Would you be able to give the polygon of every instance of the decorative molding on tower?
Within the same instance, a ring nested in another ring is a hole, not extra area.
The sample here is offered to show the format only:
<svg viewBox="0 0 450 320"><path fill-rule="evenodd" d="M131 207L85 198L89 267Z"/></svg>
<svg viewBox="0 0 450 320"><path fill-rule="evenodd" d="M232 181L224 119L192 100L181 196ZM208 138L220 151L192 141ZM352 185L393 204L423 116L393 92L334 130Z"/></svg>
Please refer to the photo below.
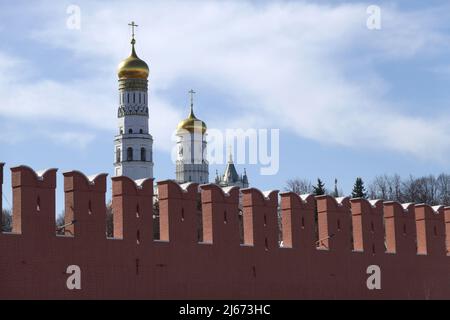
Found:
<svg viewBox="0 0 450 320"><path fill-rule="evenodd" d="M134 91L143 90L147 91L148 89L148 80L142 79L119 79L119 90L123 90Z"/></svg>

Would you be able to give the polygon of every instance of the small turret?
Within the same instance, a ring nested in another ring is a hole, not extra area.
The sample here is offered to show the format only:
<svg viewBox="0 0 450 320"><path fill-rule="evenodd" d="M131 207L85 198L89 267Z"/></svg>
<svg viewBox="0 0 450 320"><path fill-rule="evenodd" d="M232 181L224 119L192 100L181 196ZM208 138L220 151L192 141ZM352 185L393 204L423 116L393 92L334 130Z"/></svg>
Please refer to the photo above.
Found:
<svg viewBox="0 0 450 320"><path fill-rule="evenodd" d="M241 188L246 188L249 186L248 179L246 172L246 169L244 169L244 174L239 175L234 164L232 154L230 148L229 155L229 159L223 175L220 178L219 175L216 179L216 183L223 187L233 186L237 186Z"/></svg>

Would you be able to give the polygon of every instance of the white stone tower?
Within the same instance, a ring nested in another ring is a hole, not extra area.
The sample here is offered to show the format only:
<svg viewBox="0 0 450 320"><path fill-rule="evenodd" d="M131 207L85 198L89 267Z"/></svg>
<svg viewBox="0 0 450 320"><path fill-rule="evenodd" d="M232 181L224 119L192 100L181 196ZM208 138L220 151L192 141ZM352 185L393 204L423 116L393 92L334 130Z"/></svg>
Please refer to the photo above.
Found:
<svg viewBox="0 0 450 320"><path fill-rule="evenodd" d="M207 147L206 136L206 132L207 128L205 123L195 117L193 110L193 95L196 93L192 90L190 91L191 99L190 112L189 116L178 124L176 135L177 137L177 150L176 173L176 181L179 183L193 182L201 184L209 183L209 165L206 156Z"/></svg>
<svg viewBox="0 0 450 320"><path fill-rule="evenodd" d="M115 137L115 176L126 176L134 180L149 178L153 178L153 155L152 151L153 139L149 132L149 128L148 121L149 117L148 100L148 83L149 69L147 64L143 60L139 59L135 51L135 47L134 28L137 27L133 21L130 25L132 28L132 38L131 42L132 48L131 55L120 63L118 68L119 88L118 133Z"/></svg>

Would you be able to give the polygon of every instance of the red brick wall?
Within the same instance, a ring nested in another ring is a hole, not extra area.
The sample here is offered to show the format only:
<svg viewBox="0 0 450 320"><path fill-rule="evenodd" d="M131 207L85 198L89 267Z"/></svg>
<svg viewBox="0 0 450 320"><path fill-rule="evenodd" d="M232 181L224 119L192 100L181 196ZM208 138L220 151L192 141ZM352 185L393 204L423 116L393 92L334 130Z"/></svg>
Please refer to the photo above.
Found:
<svg viewBox="0 0 450 320"><path fill-rule="evenodd" d="M64 173L65 222L72 225L66 227L65 236L55 236L55 205L56 169L51 169L39 175L26 166L12 168L14 233L0 235L0 299L92 298L159 299L312 299L355 298L359 299L402 298L408 299L441 298L450 299L450 208L417 205L403 206L394 202L370 202L360 199L337 199L327 196L301 198L291 193L281 194L280 212L277 208L279 197L276 191L265 195L256 189L242 190L242 200L237 188L224 190L214 185L203 185L200 192L197 184L180 186L172 181L157 182L160 204L160 240L153 240L153 180L146 180L139 185L125 177L112 178L114 225L114 239L107 239L105 221L106 214L105 195L108 180L104 174L89 178L76 171ZM369 290L366 284L369 275L366 270L374 264L381 269L381 289ZM70 275L66 271L72 264L80 268L81 289L69 290L66 283ZM202 205L202 244L197 241L197 214L198 200ZM244 227L244 245L240 240L238 215L240 200L242 204ZM278 213L282 216L282 248L278 244ZM2 168L0 164L0 186L3 182ZM318 236L316 232L315 214L317 210Z"/></svg>

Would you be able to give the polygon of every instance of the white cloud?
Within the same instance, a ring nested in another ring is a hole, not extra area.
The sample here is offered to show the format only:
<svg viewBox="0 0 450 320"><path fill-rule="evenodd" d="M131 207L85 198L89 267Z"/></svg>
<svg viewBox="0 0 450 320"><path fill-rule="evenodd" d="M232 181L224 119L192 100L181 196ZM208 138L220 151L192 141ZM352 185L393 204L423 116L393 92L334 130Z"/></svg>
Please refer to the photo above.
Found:
<svg viewBox="0 0 450 320"><path fill-rule="evenodd" d="M49 132L43 132L42 135L49 137L53 141L61 144L74 146L80 149L84 149L90 143L94 140L95 136L92 134L80 132L66 131L61 133Z"/></svg>
<svg viewBox="0 0 450 320"><path fill-rule="evenodd" d="M62 122L75 126L80 125L88 128L89 133L75 132L71 129L63 129L51 134L32 125L28 126L28 134L34 132L50 139L55 142L75 145L83 149L95 136L95 131L99 129L115 132L117 128L116 124L117 106L113 103L117 102L115 88L110 88L97 78L80 81L76 80L65 82L57 82L53 80L40 80L33 82L22 81L22 75L17 79L15 75L17 69L12 68L16 65L11 58L3 54L0 58L0 72L4 75L0 80L0 95L3 99L0 109L0 115L12 119L28 120L32 122ZM170 134L182 115L165 102L156 96L151 99L151 112L150 122L152 129L152 134L156 134L155 147L162 150L170 151ZM11 142L23 140L24 133L15 129L13 130L3 131L1 139Z"/></svg>
<svg viewBox="0 0 450 320"><path fill-rule="evenodd" d="M48 19L48 25L31 33L34 39L58 48L67 49L94 71L86 79L61 82L44 80L19 87L1 83L0 96L14 92L0 107L0 113L12 117L44 117L85 124L94 128L115 130L115 88L102 79L113 77L112 69L129 51L127 22L132 19L138 22L138 53L150 64L151 124L156 147L170 151L170 133L183 114L180 107L174 106L162 96L180 82L189 79L204 84L203 90L211 89L223 93L216 100L229 97L235 101L240 112L234 114L221 109L211 112L210 127L225 127L232 123L245 123L263 127L277 127L290 130L301 136L321 142L354 147L362 146L393 150L440 161L450 152L450 132L447 118L421 118L410 116L405 109L387 99L390 87L376 68L375 60L410 60L418 55L431 54L445 45L446 37L438 31L435 12L403 12L392 6L382 6L382 31L369 31L366 27L366 5L354 4L332 6L301 2L271 2L257 5L242 1L212 2L193 1L115 2L105 4L80 1L82 24L80 32L65 29L65 11L47 1L48 16L59 17L61 27L56 29L54 19ZM19 101L22 108L12 108Z"/></svg>

